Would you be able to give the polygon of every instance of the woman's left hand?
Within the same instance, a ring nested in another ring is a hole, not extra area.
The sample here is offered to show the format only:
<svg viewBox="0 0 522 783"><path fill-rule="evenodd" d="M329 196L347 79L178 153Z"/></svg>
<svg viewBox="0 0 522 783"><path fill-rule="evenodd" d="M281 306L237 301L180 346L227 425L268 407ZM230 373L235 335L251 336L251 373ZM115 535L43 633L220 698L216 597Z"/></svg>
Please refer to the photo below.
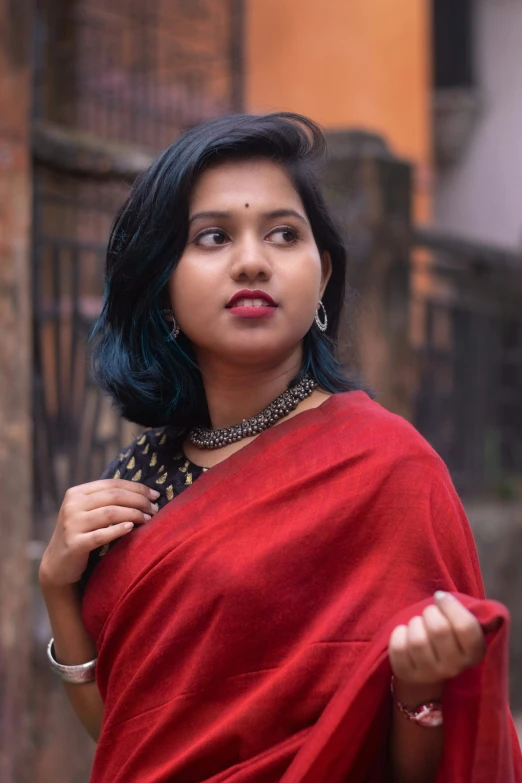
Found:
<svg viewBox="0 0 522 783"><path fill-rule="evenodd" d="M464 670L481 662L485 654L486 648L484 634L478 620L451 593L435 593L435 605L428 606L421 615L411 619L408 625L398 625L392 633L389 644L389 653L392 669L397 680L410 684L428 684L441 683L460 674Z"/></svg>

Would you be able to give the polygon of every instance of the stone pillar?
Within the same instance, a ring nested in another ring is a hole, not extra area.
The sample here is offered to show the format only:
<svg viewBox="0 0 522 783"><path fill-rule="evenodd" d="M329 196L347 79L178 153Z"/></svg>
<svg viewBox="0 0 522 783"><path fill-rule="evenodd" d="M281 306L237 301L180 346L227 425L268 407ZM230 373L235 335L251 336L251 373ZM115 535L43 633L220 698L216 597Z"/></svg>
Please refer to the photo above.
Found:
<svg viewBox="0 0 522 783"><path fill-rule="evenodd" d="M411 420L414 383L414 368L409 336L410 289L411 191L411 166L392 155L380 137L361 131L336 131L327 134L329 157L325 177L327 198L345 231L349 259L348 283L357 293L348 299L341 331L342 354L347 362L355 363L376 394L376 399L387 408Z"/></svg>
<svg viewBox="0 0 522 783"><path fill-rule="evenodd" d="M31 81L30 46L31 0L0 3L0 540L0 778L3 783L25 783L30 780L29 697L30 614L29 609L30 582L28 556L32 510L31 441L31 323L30 300L30 233L31 189L29 135Z"/></svg>

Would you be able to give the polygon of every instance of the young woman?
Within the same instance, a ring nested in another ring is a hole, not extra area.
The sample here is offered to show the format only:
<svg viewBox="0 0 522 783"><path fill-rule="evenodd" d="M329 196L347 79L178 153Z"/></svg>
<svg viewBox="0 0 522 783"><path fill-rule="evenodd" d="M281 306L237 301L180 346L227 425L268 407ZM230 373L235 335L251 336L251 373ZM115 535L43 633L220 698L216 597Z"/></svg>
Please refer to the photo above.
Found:
<svg viewBox="0 0 522 783"><path fill-rule="evenodd" d="M108 467L101 480L68 490L39 572L54 636L48 650L51 665L62 677L73 709L98 744L92 780L114 783L318 781L520 781L520 759L505 697L505 611L485 600L472 535L443 463L410 425L375 404L338 362L336 340L345 293L345 250L322 197L315 168L325 149L317 125L295 114L223 117L194 128L174 143L136 183L117 217L108 249L106 300L96 329L95 373L124 416L148 429Z"/></svg>

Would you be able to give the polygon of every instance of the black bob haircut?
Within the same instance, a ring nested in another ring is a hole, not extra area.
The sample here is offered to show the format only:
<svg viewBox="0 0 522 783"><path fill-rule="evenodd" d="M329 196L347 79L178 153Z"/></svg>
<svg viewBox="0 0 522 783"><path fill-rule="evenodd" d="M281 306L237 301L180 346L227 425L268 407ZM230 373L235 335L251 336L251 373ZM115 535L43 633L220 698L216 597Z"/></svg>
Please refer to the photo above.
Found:
<svg viewBox="0 0 522 783"><path fill-rule="evenodd" d="M220 117L200 124L182 135L137 179L115 219L108 244L106 266L106 286L102 311L93 330L93 372L98 384L109 394L123 417L147 427L170 425L185 431L197 425L210 426L202 378L191 343L182 332L175 341L170 338L168 326L160 310L168 305L167 288L169 277L181 258L187 241L190 193L195 181L208 166L235 159L269 158L284 169L302 200L319 252L329 252L332 263L332 274L323 297L329 328L323 334L314 323L303 339L303 362L295 382L308 372L322 388L332 393L360 389L360 383L341 366L337 351L337 337L341 313L345 298L346 252L341 236L328 210L319 184L318 165L324 160L326 147L322 132L314 122L297 114L282 112L265 115L236 115Z"/></svg>

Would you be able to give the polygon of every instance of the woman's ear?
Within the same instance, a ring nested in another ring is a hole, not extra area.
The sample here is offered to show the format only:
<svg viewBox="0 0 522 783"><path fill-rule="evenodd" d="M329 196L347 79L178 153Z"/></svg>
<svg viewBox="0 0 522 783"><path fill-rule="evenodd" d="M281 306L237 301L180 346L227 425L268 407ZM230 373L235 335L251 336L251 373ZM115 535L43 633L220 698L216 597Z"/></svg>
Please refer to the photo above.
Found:
<svg viewBox="0 0 522 783"><path fill-rule="evenodd" d="M330 254L325 250L321 255L321 262L322 272L320 294L320 298L322 298L327 285L332 273L332 265L331 258Z"/></svg>

